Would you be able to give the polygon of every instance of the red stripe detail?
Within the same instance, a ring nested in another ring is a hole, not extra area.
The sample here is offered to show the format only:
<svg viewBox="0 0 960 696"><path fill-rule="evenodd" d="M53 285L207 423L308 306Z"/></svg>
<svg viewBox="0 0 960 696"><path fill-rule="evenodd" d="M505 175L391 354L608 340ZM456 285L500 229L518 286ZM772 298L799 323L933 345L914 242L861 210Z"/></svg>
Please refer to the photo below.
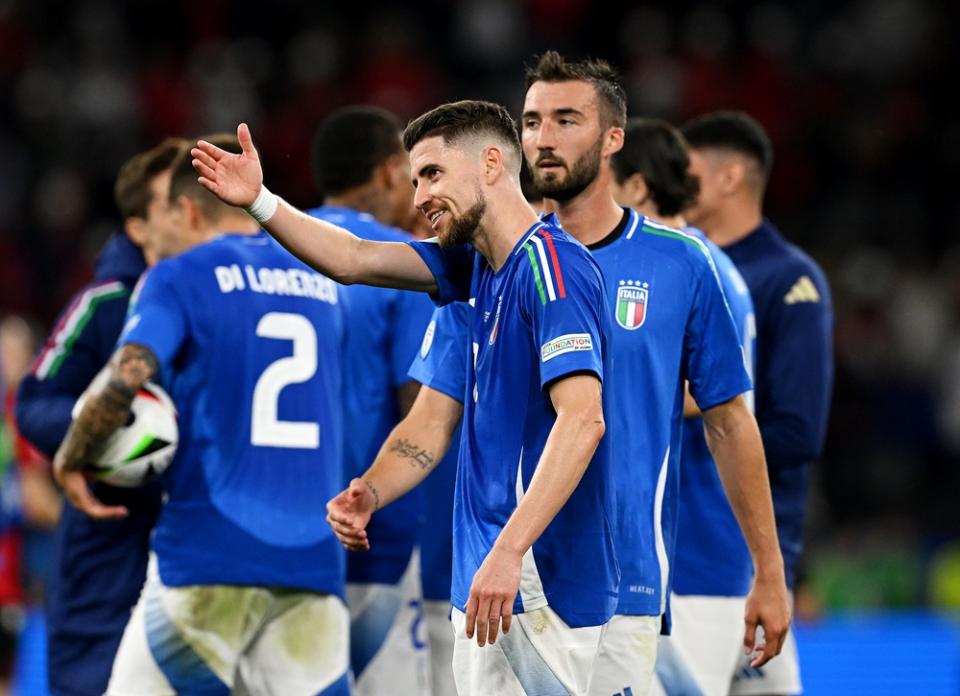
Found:
<svg viewBox="0 0 960 696"><path fill-rule="evenodd" d="M141 389L137 392L137 396L143 398L153 400L159 403L160 400L152 393L145 389Z"/></svg>
<svg viewBox="0 0 960 696"><path fill-rule="evenodd" d="M565 298L565 288L558 258L551 236L546 230L541 228L537 233L540 234L545 241L550 253L553 269L554 278L557 286L558 293L560 298Z"/></svg>

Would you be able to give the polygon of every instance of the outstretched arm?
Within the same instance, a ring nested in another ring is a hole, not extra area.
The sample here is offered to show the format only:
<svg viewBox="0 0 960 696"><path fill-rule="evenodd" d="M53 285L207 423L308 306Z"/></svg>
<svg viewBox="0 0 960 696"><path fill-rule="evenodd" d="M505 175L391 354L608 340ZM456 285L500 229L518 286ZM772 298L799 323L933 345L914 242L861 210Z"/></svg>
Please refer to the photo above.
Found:
<svg viewBox="0 0 960 696"><path fill-rule="evenodd" d="M344 229L304 214L269 192L263 185L262 168L247 124L240 124L237 133L242 150L240 154L231 153L201 139L191 151L199 182L226 203L247 209L278 242L303 261L328 277L345 284L354 283L432 292L437 289L434 277L419 255L406 244L362 240Z"/></svg>
<svg viewBox="0 0 960 696"><path fill-rule="evenodd" d="M349 549L354 551L369 550L370 544L365 530L373 513L409 491L421 482L444 456L463 413L462 404L448 396L427 386L422 386L409 413L393 430L384 443L372 466L362 477L353 479L348 488L327 503L328 520L339 540Z"/></svg>
<svg viewBox="0 0 960 696"><path fill-rule="evenodd" d="M128 511L123 506L105 506L94 498L87 486L83 470L109 436L125 423L130 414L130 407L137 392L158 370L158 362L153 352L142 344L127 344L118 349L111 360L109 378L105 385L87 399L78 415L71 425L64 440L54 458L55 475L70 502L79 510L94 518L105 519L125 517Z"/></svg>
<svg viewBox="0 0 960 696"><path fill-rule="evenodd" d="M744 396L740 396L703 411L705 435L723 485L753 558L755 570L754 583L747 601L744 647L750 651L763 649L752 661L753 666L759 667L780 653L790 622L790 611L784 573L784 566L778 543L769 482L759 430L755 419L748 409ZM764 627L765 645L756 645L756 629L759 624Z"/></svg>

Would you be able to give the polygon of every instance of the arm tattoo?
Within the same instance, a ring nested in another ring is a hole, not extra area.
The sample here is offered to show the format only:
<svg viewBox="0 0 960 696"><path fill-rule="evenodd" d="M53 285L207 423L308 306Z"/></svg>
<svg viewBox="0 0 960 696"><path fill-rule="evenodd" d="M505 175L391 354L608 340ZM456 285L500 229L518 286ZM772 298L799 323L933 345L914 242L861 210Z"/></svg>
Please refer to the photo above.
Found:
<svg viewBox="0 0 960 696"><path fill-rule="evenodd" d="M380 497L378 492L375 486L366 479L360 479L364 482L368 489L374 497L375 503L375 511L380 510Z"/></svg>
<svg viewBox="0 0 960 696"><path fill-rule="evenodd" d="M150 349L137 344L129 344L119 349L115 356L110 380L98 394L91 395L70 427L61 448L64 466L68 470L80 470L95 457L97 451L111 434L124 424L129 416L131 403L140 387L159 370L156 358Z"/></svg>
<svg viewBox="0 0 960 696"><path fill-rule="evenodd" d="M401 438L390 444L389 451L397 453L400 457L410 459L412 465L417 465L423 470L429 470L434 466L436 459L434 454L403 438Z"/></svg>

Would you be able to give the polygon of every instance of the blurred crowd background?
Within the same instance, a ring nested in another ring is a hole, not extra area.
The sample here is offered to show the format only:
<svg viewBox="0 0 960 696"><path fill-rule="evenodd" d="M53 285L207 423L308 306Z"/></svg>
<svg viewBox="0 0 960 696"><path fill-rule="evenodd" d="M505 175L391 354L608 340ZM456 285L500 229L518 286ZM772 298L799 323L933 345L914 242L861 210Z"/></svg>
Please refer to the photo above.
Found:
<svg viewBox="0 0 960 696"><path fill-rule="evenodd" d="M953 106L959 47L956 3L921 0L690 3L686 2L602 3L585 0L432 0L412 3L335 3L130 0L0 1L0 316L13 317L22 343L44 335L68 296L91 276L93 259L105 238L119 226L111 189L121 162L169 135L194 135L250 123L273 190L301 207L318 203L308 163L309 142L317 123L333 108L352 103L377 103L408 119L446 99L487 97L520 112L524 66L543 49L607 58L624 73L632 115L659 116L678 124L695 115L719 108L744 108L767 128L775 147L775 165L766 203L769 218L824 266L835 298L837 375L828 441L812 493L808 550L797 613L809 619L840 609L883 607L960 608L960 237L960 202L952 175L960 158L960 121ZM7 463L23 454L8 446Z"/></svg>

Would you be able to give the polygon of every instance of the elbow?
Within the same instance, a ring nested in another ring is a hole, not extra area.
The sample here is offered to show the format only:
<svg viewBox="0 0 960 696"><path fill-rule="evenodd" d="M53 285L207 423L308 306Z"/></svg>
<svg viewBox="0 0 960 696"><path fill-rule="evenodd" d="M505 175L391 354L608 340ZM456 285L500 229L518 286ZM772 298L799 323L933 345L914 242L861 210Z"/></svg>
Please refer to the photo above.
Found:
<svg viewBox="0 0 960 696"><path fill-rule="evenodd" d="M581 425L581 429L585 438L598 445L606 433L606 425L602 409L598 407L585 413Z"/></svg>

